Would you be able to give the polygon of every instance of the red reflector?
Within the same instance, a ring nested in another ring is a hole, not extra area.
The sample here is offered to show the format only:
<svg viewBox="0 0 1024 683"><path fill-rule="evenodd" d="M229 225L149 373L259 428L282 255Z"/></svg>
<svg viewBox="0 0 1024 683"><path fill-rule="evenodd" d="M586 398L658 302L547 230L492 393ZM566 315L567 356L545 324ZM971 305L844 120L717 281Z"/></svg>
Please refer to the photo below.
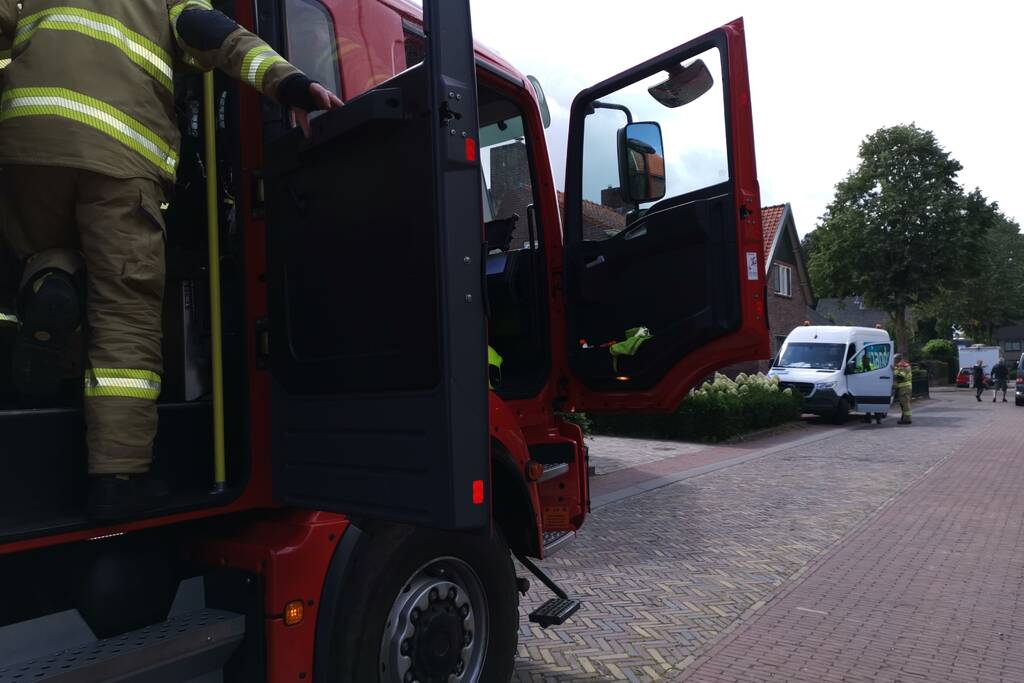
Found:
<svg viewBox="0 0 1024 683"><path fill-rule="evenodd" d="M476 149L475 140L472 138L466 138L465 142L465 146L466 160L471 162L476 161Z"/></svg>
<svg viewBox="0 0 1024 683"><path fill-rule="evenodd" d="M474 480L472 483L472 501L474 505L482 505L484 502L484 484L483 480Z"/></svg>

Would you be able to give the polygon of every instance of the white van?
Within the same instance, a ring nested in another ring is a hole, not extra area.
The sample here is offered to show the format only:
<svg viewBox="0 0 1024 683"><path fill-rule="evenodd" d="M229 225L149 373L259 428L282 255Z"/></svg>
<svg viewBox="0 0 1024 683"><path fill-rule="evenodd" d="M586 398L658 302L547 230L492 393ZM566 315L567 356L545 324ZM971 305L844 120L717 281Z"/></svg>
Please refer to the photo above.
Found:
<svg viewBox="0 0 1024 683"><path fill-rule="evenodd" d="M887 413L891 403L893 380L893 344L886 330L861 327L831 326L804 326L795 328L785 340L769 371L769 375L778 377L782 388L788 387L803 394L805 412L842 419L852 410L874 413Z"/></svg>

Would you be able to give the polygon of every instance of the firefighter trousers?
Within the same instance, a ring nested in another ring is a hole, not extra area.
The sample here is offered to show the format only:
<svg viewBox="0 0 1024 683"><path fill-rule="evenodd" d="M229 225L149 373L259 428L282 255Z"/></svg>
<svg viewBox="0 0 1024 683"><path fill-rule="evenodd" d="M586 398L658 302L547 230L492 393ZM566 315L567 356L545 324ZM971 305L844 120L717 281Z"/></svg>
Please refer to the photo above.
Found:
<svg viewBox="0 0 1024 683"><path fill-rule="evenodd" d="M21 165L5 167L0 177L0 231L17 256L25 261L23 284L33 282L36 274L53 269L74 273L85 266L85 330L87 338L87 358L84 385L84 407L90 474L131 474L149 471L157 425L156 399L159 395L162 368L161 335L165 239L160 203L164 194L158 182L145 178L119 179L78 169Z"/></svg>
<svg viewBox="0 0 1024 683"><path fill-rule="evenodd" d="M897 389L897 396L901 409L901 420L906 420L908 421L912 419L911 398L912 391L910 387L902 387Z"/></svg>

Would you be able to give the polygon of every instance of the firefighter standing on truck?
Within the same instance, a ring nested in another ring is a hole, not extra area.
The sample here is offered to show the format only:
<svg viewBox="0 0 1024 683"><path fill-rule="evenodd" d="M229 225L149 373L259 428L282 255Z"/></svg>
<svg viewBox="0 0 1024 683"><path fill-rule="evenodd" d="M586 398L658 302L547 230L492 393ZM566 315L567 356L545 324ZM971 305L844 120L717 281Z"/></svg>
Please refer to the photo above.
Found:
<svg viewBox="0 0 1024 683"><path fill-rule="evenodd" d="M897 398L900 404L901 410L901 416L898 424L912 424L911 400L912 388L912 371L910 363L897 354L894 372L896 385Z"/></svg>
<svg viewBox="0 0 1024 683"><path fill-rule="evenodd" d="M94 518L114 518L158 506L168 493L165 485L149 477L161 381L161 313L164 282L164 227L160 207L178 166L179 135L174 108L174 71L179 65L221 70L296 111L296 116L308 136L307 112L340 106L342 101L276 54L268 45L202 0L0 0L0 35L11 47L11 63L3 70L3 93L0 102L0 164L3 168L0 230L25 267L16 312L21 324L12 357L15 385L24 393L41 397L55 392L67 363L69 338L84 324L88 338L84 399L90 479L89 506Z"/></svg>

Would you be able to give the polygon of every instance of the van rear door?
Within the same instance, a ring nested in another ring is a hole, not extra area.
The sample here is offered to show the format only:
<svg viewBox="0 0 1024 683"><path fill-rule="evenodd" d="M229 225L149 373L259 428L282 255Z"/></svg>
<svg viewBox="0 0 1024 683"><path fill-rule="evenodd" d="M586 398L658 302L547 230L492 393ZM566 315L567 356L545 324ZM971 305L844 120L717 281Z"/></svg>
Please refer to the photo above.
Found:
<svg viewBox="0 0 1024 683"><path fill-rule="evenodd" d="M768 359L770 355L765 299L764 258L743 25L741 18L578 93L571 110L567 163L565 225L569 398L578 410L672 410L694 384L723 366L746 360Z"/></svg>

